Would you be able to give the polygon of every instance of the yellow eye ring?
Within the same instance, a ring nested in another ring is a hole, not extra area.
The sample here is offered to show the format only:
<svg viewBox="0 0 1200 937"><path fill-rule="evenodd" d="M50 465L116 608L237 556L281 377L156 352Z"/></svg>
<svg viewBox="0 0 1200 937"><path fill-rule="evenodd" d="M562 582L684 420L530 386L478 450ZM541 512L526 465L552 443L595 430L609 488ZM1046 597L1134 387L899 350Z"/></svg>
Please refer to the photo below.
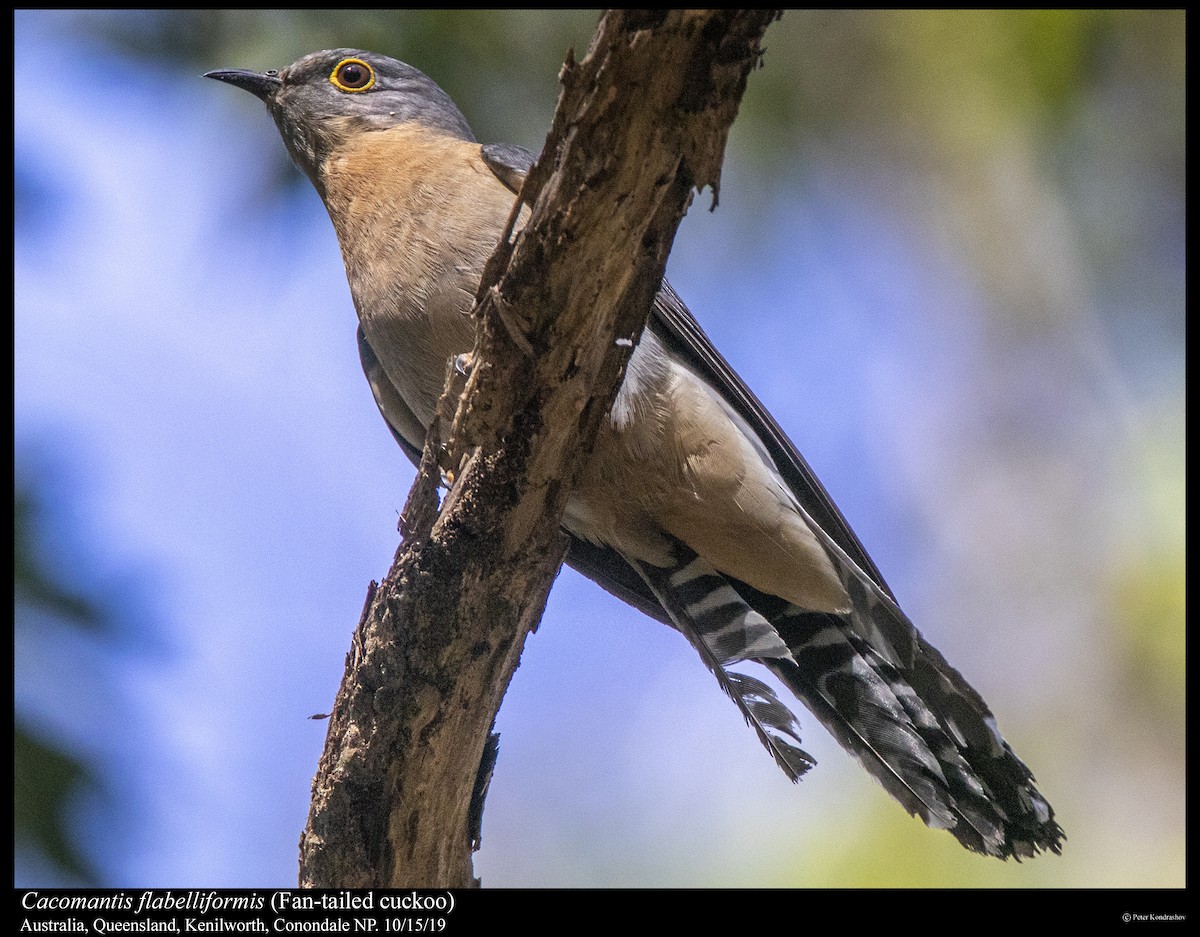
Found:
<svg viewBox="0 0 1200 937"><path fill-rule="evenodd" d="M355 93L367 91L374 85L376 79L374 71L370 64L359 58L347 58L338 62L329 77L330 82L341 91Z"/></svg>

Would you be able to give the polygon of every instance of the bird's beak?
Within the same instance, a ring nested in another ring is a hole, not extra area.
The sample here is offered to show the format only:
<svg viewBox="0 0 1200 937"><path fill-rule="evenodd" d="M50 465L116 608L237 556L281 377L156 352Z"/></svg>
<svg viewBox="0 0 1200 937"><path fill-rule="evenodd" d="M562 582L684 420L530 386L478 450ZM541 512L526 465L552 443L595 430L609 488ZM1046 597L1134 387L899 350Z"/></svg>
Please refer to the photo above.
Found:
<svg viewBox="0 0 1200 937"><path fill-rule="evenodd" d="M281 82L277 74L271 73L261 73L244 70L232 69L234 70L216 70L206 73L204 77L226 82L249 92L265 102L270 102L281 86Z"/></svg>

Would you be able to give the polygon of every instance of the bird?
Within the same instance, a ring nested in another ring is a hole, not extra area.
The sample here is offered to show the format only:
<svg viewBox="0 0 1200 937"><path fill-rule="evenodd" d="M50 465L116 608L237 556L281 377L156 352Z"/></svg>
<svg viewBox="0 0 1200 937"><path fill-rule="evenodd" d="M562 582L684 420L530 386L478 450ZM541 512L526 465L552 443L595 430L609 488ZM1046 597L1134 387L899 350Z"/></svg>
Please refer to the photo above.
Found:
<svg viewBox="0 0 1200 937"><path fill-rule="evenodd" d="M794 444L714 345L665 277L606 419L563 517L568 563L612 593L686 636L786 775L797 781L816 761L803 749L797 717L769 684L734 667L747 661L763 665L906 810L976 853L1017 861L1048 851L1060 855L1065 835L1033 776L1002 735L986 702L911 623L866 550ZM418 463L450 362L464 358L475 342L471 310L485 262L500 240L535 154L515 145L479 143L452 99L425 73L397 59L358 49L340 48L309 53L281 70L220 69L204 75L249 92L266 104L289 154L321 196L337 235L357 316L359 358L380 412L407 457Z"/></svg>

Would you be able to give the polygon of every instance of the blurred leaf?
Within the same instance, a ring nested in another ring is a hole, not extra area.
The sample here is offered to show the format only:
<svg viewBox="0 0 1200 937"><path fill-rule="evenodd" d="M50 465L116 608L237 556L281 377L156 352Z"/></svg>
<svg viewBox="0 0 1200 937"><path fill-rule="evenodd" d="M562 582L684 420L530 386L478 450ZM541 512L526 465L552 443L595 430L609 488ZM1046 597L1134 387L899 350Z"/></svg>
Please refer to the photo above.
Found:
<svg viewBox="0 0 1200 937"><path fill-rule="evenodd" d="M17 851L29 849L79 883L97 885L97 874L84 857L71 822L70 810L85 791L100 789L94 769L66 745L48 739L18 716L14 728L14 811ZM119 631L103 600L77 591L60 581L80 567L47 533L47 484L22 481L20 470L14 491L14 630L26 639L37 642L50 623L111 640ZM19 678L15 702L21 703Z"/></svg>
<svg viewBox="0 0 1200 937"><path fill-rule="evenodd" d="M107 622L94 601L75 592L57 580L56 573L60 575L70 568L67 564L56 565L46 561L44 551L40 550L39 537L40 506L33 492L17 483L14 499L14 581L17 603L31 605L92 631L105 629Z"/></svg>
<svg viewBox="0 0 1200 937"><path fill-rule="evenodd" d="M75 879L86 884L96 884L96 876L90 865L82 856L68 822L68 812L81 790L95 784L94 775L86 766L66 753L35 737L18 722L14 731L14 809L16 846L31 845L51 862Z"/></svg>

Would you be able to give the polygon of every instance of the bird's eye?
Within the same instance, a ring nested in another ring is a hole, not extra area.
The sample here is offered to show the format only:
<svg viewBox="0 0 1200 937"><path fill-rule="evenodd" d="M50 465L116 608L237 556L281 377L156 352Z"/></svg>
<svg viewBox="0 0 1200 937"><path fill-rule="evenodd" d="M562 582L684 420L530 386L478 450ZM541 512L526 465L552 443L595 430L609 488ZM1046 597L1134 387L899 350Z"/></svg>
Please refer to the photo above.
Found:
<svg viewBox="0 0 1200 937"><path fill-rule="evenodd" d="M356 58L346 58L337 64L330 76L331 83L340 90L347 92L362 92L368 90L375 82L375 74L371 66L363 60Z"/></svg>

